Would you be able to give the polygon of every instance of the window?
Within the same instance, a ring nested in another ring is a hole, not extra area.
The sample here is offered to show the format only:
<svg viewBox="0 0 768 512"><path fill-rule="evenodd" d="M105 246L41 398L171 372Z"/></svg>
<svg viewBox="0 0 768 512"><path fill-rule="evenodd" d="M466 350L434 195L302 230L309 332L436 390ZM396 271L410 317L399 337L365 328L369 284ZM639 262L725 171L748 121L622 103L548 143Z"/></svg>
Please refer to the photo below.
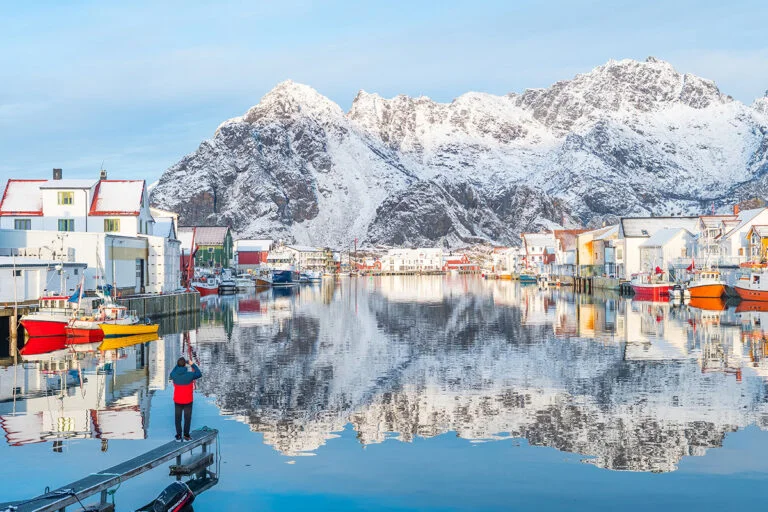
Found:
<svg viewBox="0 0 768 512"><path fill-rule="evenodd" d="M58 194L58 205L72 205L74 201L74 192L70 191L59 191Z"/></svg>
<svg viewBox="0 0 768 512"><path fill-rule="evenodd" d="M744 250L743 248L739 248L738 252L739 256L743 256L744 254Z"/></svg>
<svg viewBox="0 0 768 512"><path fill-rule="evenodd" d="M31 230L31 219L15 219L14 222L14 229L19 230Z"/></svg>
<svg viewBox="0 0 768 512"><path fill-rule="evenodd" d="M104 219L104 232L116 232L120 231L120 219L111 219L107 218L109 219Z"/></svg>
<svg viewBox="0 0 768 512"><path fill-rule="evenodd" d="M74 231L74 219L59 219L58 222L58 231L70 231L68 232Z"/></svg>
<svg viewBox="0 0 768 512"><path fill-rule="evenodd" d="M21 277L22 273L22 271L20 270L15 270L14 272L14 276L19 277Z"/></svg>

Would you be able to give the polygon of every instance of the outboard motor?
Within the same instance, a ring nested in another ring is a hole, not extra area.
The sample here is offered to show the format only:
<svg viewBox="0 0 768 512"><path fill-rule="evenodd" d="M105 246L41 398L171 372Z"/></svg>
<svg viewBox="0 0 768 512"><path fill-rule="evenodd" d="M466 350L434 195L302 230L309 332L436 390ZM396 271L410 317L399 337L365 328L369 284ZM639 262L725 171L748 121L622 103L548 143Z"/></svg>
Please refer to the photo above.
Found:
<svg viewBox="0 0 768 512"><path fill-rule="evenodd" d="M167 487L163 491L154 502L151 510L154 512L181 512L191 505L195 498L194 494L186 483L179 481L175 481Z"/></svg>

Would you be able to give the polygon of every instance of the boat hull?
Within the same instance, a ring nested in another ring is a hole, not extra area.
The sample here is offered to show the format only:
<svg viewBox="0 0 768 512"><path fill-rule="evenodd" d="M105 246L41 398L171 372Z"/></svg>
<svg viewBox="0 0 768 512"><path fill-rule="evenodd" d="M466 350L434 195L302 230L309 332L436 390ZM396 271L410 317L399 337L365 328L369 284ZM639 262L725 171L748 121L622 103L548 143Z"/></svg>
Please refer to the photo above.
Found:
<svg viewBox="0 0 768 512"><path fill-rule="evenodd" d="M30 318L24 318L20 322L30 337L41 337L64 336L66 335L65 329L67 324L66 320L57 321L53 320L46 320Z"/></svg>
<svg viewBox="0 0 768 512"><path fill-rule="evenodd" d="M199 292L201 296L215 295L219 293L219 286L209 286L193 285L193 288Z"/></svg>
<svg viewBox="0 0 768 512"><path fill-rule="evenodd" d="M632 288L635 294L635 298L641 300L646 300L665 299L669 297L670 285L666 284L640 285L634 284L633 283Z"/></svg>
<svg viewBox="0 0 768 512"><path fill-rule="evenodd" d="M154 334L158 332L159 324L117 324L101 323L100 327L103 332L105 337L126 336L145 334Z"/></svg>
<svg viewBox="0 0 768 512"><path fill-rule="evenodd" d="M768 291L759 290L755 290L747 288L742 288L737 285L735 289L737 293L742 300L749 301L768 301Z"/></svg>
<svg viewBox="0 0 768 512"><path fill-rule="evenodd" d="M705 285L692 285L687 288L691 298L721 298L726 292L724 284L707 284Z"/></svg>
<svg viewBox="0 0 768 512"><path fill-rule="evenodd" d="M537 280L536 276L525 274L520 274L519 279L521 284L534 284L538 281Z"/></svg>
<svg viewBox="0 0 768 512"><path fill-rule="evenodd" d="M299 280L296 272L291 270L272 270L272 286L283 286L292 285L298 282Z"/></svg>

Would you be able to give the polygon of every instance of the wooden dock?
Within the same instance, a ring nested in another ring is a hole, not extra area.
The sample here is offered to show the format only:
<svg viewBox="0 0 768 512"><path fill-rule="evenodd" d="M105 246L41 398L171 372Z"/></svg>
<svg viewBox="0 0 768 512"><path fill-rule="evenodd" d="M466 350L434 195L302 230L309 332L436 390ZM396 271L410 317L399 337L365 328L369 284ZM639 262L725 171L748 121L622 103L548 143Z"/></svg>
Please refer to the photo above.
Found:
<svg viewBox="0 0 768 512"><path fill-rule="evenodd" d="M98 510L107 510L107 491L125 481L157 467L166 462L176 458L176 464L171 468L177 468L175 474L179 480L183 471L182 455L202 446L202 454L194 457L191 466L201 473L207 470L198 462L201 460L212 461L210 445L217 440L218 431L214 429L203 429L191 432L192 441L182 442L172 441L122 463L28 500L0 504L0 511L11 510L15 512L44 512L63 511L65 507L83 502L89 497L100 492L100 503L94 507ZM159 486L158 492L165 488Z"/></svg>

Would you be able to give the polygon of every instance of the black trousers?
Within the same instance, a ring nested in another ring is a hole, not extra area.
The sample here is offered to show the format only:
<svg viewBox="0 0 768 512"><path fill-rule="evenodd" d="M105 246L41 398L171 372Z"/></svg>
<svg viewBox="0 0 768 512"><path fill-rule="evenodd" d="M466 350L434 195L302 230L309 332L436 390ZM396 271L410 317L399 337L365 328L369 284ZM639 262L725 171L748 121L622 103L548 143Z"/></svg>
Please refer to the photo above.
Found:
<svg viewBox="0 0 768 512"><path fill-rule="evenodd" d="M176 435L182 435L182 412L184 417L183 435L188 436L190 433L190 429L192 413L192 409L193 403L187 404L175 404L175 419Z"/></svg>

